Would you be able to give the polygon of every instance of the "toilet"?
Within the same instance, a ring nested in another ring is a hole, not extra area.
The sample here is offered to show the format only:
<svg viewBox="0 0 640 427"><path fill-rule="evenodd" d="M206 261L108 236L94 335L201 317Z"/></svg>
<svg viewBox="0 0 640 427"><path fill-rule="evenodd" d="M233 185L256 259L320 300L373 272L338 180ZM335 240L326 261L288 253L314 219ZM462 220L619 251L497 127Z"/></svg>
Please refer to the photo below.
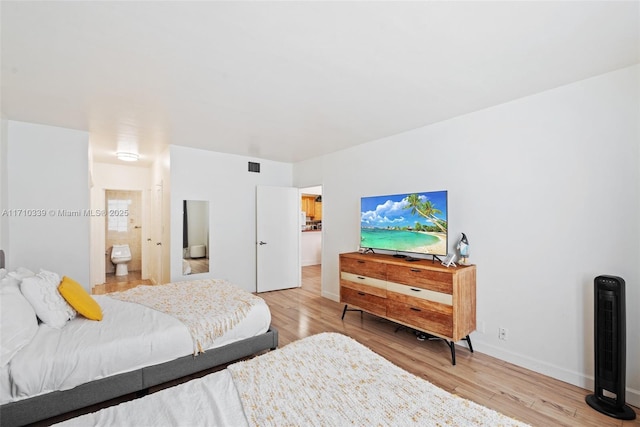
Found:
<svg viewBox="0 0 640 427"><path fill-rule="evenodd" d="M131 252L128 244L121 245L113 245L111 253L111 261L116 267L115 276L123 276L128 274L128 267L127 263L131 260Z"/></svg>

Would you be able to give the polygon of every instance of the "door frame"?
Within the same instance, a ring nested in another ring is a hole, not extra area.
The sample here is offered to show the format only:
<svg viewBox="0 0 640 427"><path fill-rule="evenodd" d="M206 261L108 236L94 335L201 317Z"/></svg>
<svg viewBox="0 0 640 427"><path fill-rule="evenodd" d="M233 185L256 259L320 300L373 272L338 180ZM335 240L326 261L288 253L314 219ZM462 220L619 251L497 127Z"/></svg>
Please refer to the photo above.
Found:
<svg viewBox="0 0 640 427"><path fill-rule="evenodd" d="M301 199L303 194L313 194L312 191L319 191L318 195L322 196L323 191L323 187L322 183L317 185L313 185L309 186L299 187L299 193ZM321 273L321 282L322 280L322 258L324 242L324 231L325 233L324 220L321 231L320 230L321 236L321 244L320 248L321 258L320 262L321 270L320 275ZM302 277L302 268L304 268L301 260L300 263L300 273ZM300 260L302 259L302 243L300 246ZM324 202L323 204L323 219L324 217ZM309 191L303 191L307 189Z"/></svg>

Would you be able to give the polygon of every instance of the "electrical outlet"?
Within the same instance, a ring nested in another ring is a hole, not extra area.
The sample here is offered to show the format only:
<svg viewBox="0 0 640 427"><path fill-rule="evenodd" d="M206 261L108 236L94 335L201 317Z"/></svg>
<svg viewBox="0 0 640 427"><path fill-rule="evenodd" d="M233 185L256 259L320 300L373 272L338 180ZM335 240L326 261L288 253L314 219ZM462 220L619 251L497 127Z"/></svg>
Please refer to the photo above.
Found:
<svg viewBox="0 0 640 427"><path fill-rule="evenodd" d="M501 340L505 340L505 342L508 338L508 329L501 327L500 327L498 331L498 338Z"/></svg>

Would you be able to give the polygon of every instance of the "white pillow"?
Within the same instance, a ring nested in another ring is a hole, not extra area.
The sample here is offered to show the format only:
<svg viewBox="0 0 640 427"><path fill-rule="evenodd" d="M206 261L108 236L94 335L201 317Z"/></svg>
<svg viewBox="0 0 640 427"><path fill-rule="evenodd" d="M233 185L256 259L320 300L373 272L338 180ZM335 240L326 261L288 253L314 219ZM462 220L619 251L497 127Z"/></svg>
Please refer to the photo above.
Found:
<svg viewBox="0 0 640 427"><path fill-rule="evenodd" d="M57 288L61 281L58 274L41 269L41 272L34 276L24 278L20 286L22 293L32 306L38 318L48 326L59 329L65 326L66 322L76 317L77 312L66 301L61 295Z"/></svg>
<svg viewBox="0 0 640 427"><path fill-rule="evenodd" d="M15 278L21 281L23 279L26 277L34 276L36 274L35 273L28 269L23 267L19 267L14 271L8 272L7 275Z"/></svg>
<svg viewBox="0 0 640 427"><path fill-rule="evenodd" d="M21 293L17 286L13 287L4 287L0 289L0 367L4 367L18 351L31 341L37 332L38 328L38 323L35 312L31 305Z"/></svg>
<svg viewBox="0 0 640 427"><path fill-rule="evenodd" d="M14 288L18 290L19 292L19 287L21 280L17 279L9 274L7 275L6 275L0 279L0 289L10 288Z"/></svg>
<svg viewBox="0 0 640 427"><path fill-rule="evenodd" d="M20 284L24 277L33 276L34 274L33 272L20 266L17 270L8 272L5 269L4 274L0 271L0 289L4 288L8 286L17 288L19 289Z"/></svg>

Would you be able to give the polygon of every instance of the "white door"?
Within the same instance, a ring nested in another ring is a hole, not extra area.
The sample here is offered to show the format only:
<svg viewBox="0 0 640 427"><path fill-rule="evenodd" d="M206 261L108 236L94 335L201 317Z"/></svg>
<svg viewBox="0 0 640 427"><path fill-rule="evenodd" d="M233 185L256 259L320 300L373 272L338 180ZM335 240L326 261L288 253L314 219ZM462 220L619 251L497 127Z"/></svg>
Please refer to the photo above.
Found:
<svg viewBox="0 0 640 427"><path fill-rule="evenodd" d="M300 245L300 196L297 188L283 187L258 186L256 196L256 246L257 268L257 292L262 292L297 287L301 286L299 243Z"/></svg>
<svg viewBox="0 0 640 427"><path fill-rule="evenodd" d="M153 210L154 214L153 216L152 231L149 240L148 239L150 259L151 260L150 277L153 283L157 285L164 283L163 273L162 252L162 243L163 214L163 188L161 183L160 185L156 185L153 203L154 207Z"/></svg>

